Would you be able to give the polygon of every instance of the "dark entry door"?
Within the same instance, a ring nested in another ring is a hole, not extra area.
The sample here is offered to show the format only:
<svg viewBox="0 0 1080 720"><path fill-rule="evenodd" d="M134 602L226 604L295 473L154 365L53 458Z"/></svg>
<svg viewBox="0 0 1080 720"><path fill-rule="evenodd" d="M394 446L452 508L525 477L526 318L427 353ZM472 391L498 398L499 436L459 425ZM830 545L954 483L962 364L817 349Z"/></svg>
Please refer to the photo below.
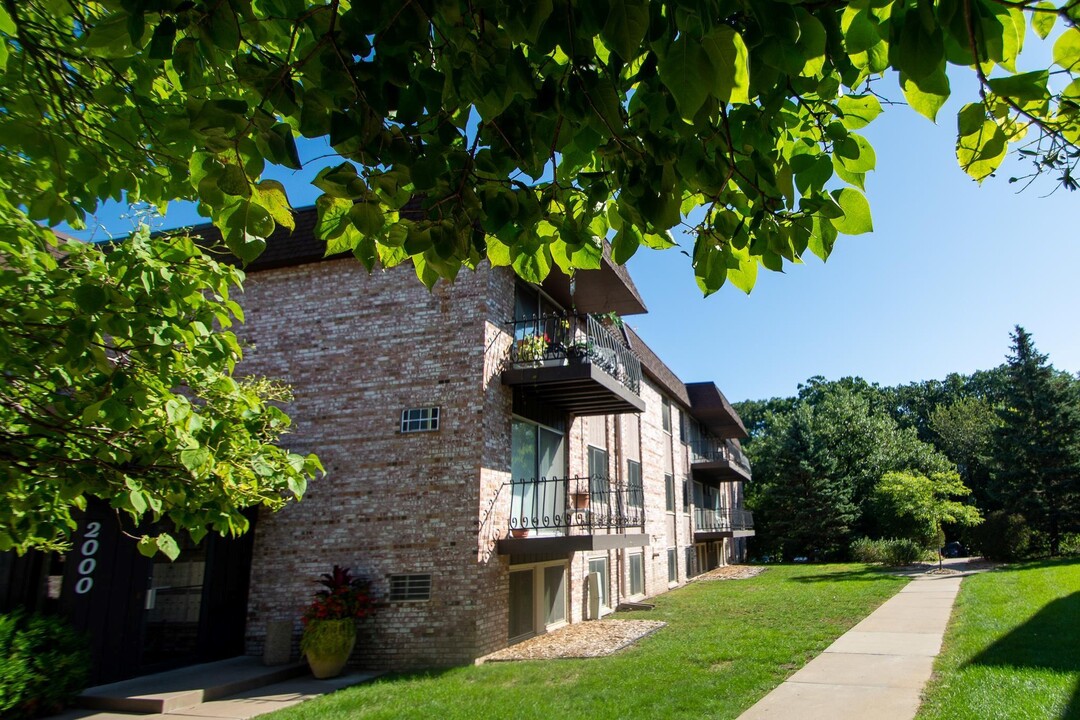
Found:
<svg viewBox="0 0 1080 720"><path fill-rule="evenodd" d="M253 530L239 539L227 539L211 533L200 544L187 543L174 563L162 557L146 558L137 552L135 532L122 526L115 512L103 504L92 504L81 519L65 564L60 606L73 624L90 635L93 660L93 683L98 684L185 665L242 654L253 535Z"/></svg>

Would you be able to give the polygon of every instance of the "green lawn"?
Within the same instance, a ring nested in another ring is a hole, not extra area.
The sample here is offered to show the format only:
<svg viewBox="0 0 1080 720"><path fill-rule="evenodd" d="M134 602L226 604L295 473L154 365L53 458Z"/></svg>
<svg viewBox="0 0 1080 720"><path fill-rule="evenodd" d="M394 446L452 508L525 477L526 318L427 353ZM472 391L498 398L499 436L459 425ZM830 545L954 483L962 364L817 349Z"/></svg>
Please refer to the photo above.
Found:
<svg viewBox="0 0 1080 720"><path fill-rule="evenodd" d="M424 673L393 676L304 703L271 716L273 720L359 718L499 719L606 718L735 718L903 586L906 580L858 565L802 566L773 566L757 577L743 580L696 583L655 598L656 609L623 617L667 621L668 626L614 656L599 659L495 663Z"/></svg>
<svg viewBox="0 0 1080 720"><path fill-rule="evenodd" d="M927 688L925 701L918 717L925 720L1055 719L1080 720L1080 559L1019 564L964 580L941 655L935 665L935 678Z"/></svg>

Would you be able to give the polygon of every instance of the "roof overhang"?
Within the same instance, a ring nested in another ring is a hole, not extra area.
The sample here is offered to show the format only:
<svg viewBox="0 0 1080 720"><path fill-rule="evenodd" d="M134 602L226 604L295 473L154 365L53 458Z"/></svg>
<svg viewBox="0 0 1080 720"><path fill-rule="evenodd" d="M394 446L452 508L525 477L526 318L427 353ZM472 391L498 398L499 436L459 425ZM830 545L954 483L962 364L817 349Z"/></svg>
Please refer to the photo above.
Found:
<svg viewBox="0 0 1080 720"><path fill-rule="evenodd" d="M558 268L553 269L541 285L544 291L565 308L581 313L605 313L614 312L621 316L647 313L644 303L625 268L611 261L609 249L605 246L600 268L596 270L577 270L572 279Z"/></svg>
<svg viewBox="0 0 1080 720"><path fill-rule="evenodd" d="M748 434L739 416L723 394L713 382L686 383L687 392L691 402L690 413L713 435L720 438L747 438Z"/></svg>

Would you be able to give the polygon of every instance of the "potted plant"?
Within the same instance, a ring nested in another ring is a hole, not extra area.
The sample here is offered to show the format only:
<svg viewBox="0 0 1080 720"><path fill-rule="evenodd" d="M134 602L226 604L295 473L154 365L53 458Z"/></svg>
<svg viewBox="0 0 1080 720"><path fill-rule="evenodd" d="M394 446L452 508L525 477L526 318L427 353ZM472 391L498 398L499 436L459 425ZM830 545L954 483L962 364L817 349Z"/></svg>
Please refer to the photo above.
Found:
<svg viewBox="0 0 1080 720"><path fill-rule="evenodd" d="M549 339L546 334L529 334L518 340L518 349L517 360L524 362L538 362L544 359L548 349Z"/></svg>
<svg viewBox="0 0 1080 720"><path fill-rule="evenodd" d="M569 345L566 350L567 358L573 362L583 362L587 359L592 348L592 344L585 341L577 341Z"/></svg>
<svg viewBox="0 0 1080 720"><path fill-rule="evenodd" d="M332 572L321 576L319 583L325 588L316 592L314 600L305 611L302 618L304 628L301 640L301 651L305 655L314 676L320 679L338 676L346 664L355 644L356 636L356 620L368 616L374 610L368 581L352 576L349 569L334 564Z"/></svg>

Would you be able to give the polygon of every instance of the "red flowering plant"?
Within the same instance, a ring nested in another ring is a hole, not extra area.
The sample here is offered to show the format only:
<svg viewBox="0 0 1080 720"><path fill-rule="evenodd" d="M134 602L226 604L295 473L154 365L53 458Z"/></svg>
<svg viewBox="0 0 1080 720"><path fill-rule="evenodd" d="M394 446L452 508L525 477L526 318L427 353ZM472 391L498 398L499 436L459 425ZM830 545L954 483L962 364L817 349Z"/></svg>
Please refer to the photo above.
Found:
<svg viewBox="0 0 1080 720"><path fill-rule="evenodd" d="M360 619L370 615L374 609L374 604L370 590L370 583L367 579L353 577L349 569L334 564L332 572L323 574L318 582L325 588L317 591L314 600L303 613L302 621L305 626L312 620Z"/></svg>

